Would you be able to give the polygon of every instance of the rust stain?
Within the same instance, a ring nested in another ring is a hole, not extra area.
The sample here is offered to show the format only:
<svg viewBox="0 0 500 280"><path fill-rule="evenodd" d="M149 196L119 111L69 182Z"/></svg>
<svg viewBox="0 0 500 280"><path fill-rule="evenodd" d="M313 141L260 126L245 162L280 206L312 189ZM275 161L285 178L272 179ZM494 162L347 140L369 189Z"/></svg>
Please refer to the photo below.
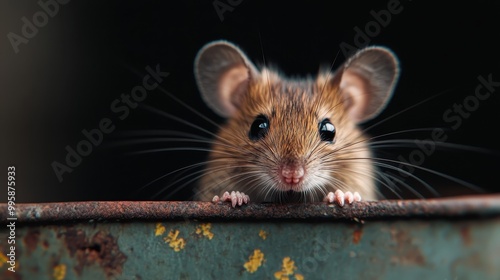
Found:
<svg viewBox="0 0 500 280"><path fill-rule="evenodd" d="M53 270L53 278L56 280L61 280L65 279L66 275L66 269L67 271L66 265L62 264L59 264L55 266Z"/></svg>
<svg viewBox="0 0 500 280"><path fill-rule="evenodd" d="M261 229L259 232L259 236L264 240L266 240L268 233L265 231Z"/></svg>
<svg viewBox="0 0 500 280"><path fill-rule="evenodd" d="M214 236L214 234L210 231L211 229L211 223L205 223L198 226L197 226L196 230L196 234L207 237L210 241Z"/></svg>
<svg viewBox="0 0 500 280"><path fill-rule="evenodd" d="M284 280L289 280L291 275L297 280L304 280L304 275L300 274L294 272L298 269L295 265L295 262L289 257L285 257L283 260L281 270L274 273L274 275L275 279Z"/></svg>
<svg viewBox="0 0 500 280"><path fill-rule="evenodd" d="M484 263L484 257L479 252L475 252L467 256L462 256L458 258L450 264L450 269L453 275L459 275L461 270L476 270L480 269L491 276L495 276L495 272L496 270L493 263L485 266ZM494 280L499 278L495 277Z"/></svg>
<svg viewBox="0 0 500 280"><path fill-rule="evenodd" d="M27 249L27 251L28 255L32 253L37 247L37 245L39 241L40 235L40 231L37 229L29 229L24 238L23 241Z"/></svg>
<svg viewBox="0 0 500 280"><path fill-rule="evenodd" d="M354 230L353 235L353 243L358 245L361 240L363 233L362 227L357 226Z"/></svg>
<svg viewBox="0 0 500 280"><path fill-rule="evenodd" d="M462 239L462 241L465 246L469 246L471 245L473 240L471 235L470 228L466 226L464 226L460 228L460 235Z"/></svg>
<svg viewBox="0 0 500 280"><path fill-rule="evenodd" d="M183 238L179 238L179 230L174 230L176 231L170 231L167 237L164 237L164 239L165 243L169 243L169 245L175 252L179 252L180 250L184 249L186 243L184 239Z"/></svg>
<svg viewBox="0 0 500 280"><path fill-rule="evenodd" d="M83 268L90 265L96 264L102 267L107 277L115 277L122 273L123 265L127 259L127 257L119 248L116 239L111 235L102 231L97 232L92 238L88 238L82 230L73 228L69 228L63 233L60 234L64 236L65 242L71 256L77 260L77 264L74 268L77 274L81 275Z"/></svg>
<svg viewBox="0 0 500 280"><path fill-rule="evenodd" d="M262 264L265 260L264 257L264 253L259 249L255 249L252 255L250 256L248 261L244 264L244 268L250 273L253 273L258 270L258 269Z"/></svg>
<svg viewBox="0 0 500 280"><path fill-rule="evenodd" d="M413 244L411 236L405 230L397 229L392 228L391 231L391 235L392 239L396 242L395 254L390 259L392 263L404 265L418 265L423 266L426 264L426 260L419 247Z"/></svg>

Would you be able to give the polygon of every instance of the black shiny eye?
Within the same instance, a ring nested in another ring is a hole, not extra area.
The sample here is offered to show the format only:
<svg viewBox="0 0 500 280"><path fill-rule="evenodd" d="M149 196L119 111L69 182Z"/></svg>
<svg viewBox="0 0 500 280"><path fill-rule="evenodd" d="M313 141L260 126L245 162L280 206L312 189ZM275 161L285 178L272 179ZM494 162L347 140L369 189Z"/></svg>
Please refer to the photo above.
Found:
<svg viewBox="0 0 500 280"><path fill-rule="evenodd" d="M260 115L255 118L250 128L249 135L250 139L255 141L264 138L267 133L269 129L269 120L266 116L262 115Z"/></svg>
<svg viewBox="0 0 500 280"><path fill-rule="evenodd" d="M322 141L326 141L332 143L334 142L335 138L336 131L335 126L331 123L329 119L325 119L319 123L319 130L320 136Z"/></svg>

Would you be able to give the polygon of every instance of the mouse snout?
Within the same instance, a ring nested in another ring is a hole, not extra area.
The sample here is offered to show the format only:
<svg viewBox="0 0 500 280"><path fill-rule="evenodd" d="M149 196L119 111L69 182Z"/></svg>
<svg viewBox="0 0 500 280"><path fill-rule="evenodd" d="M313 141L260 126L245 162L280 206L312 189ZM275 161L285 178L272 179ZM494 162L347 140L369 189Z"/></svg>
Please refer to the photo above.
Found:
<svg viewBox="0 0 500 280"><path fill-rule="evenodd" d="M304 167L300 164L283 164L281 168L281 178L285 184L296 184L300 183L303 177L304 177L305 171Z"/></svg>

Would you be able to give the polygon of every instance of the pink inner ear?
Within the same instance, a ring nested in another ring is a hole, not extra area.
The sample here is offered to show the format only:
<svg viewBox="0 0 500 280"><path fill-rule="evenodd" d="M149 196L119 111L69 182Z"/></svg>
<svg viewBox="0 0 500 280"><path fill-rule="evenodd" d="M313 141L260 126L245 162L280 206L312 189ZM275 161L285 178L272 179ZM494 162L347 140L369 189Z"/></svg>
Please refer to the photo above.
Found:
<svg viewBox="0 0 500 280"><path fill-rule="evenodd" d="M243 89L242 85L246 84L249 78L248 68L244 65L237 65L232 67L220 77L218 86L219 90L219 102L225 111L230 115L234 114L241 100L242 90Z"/></svg>
<svg viewBox="0 0 500 280"><path fill-rule="evenodd" d="M340 86L343 95L346 100L346 104L350 104L347 108L350 118L355 121L360 121L364 119L367 113L367 110L370 103L370 95L368 81L352 71L346 70L342 75Z"/></svg>

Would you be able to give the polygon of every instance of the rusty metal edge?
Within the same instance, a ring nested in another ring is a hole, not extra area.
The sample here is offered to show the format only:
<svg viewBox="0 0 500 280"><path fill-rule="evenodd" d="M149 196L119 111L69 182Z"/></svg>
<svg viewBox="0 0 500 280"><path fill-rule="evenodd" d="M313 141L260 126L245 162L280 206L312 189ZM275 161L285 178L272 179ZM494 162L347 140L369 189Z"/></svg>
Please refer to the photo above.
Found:
<svg viewBox="0 0 500 280"><path fill-rule="evenodd" d="M268 220L284 220L323 221L360 219L364 220L377 219L438 218L444 217L453 218L471 216L500 216L500 195L483 195L477 196L420 200L386 200L371 202L359 202L341 207L337 205L328 205L324 203L307 203L285 204L266 203L258 204L251 203L242 207L232 208L228 203L214 204L210 202L184 201L100 201L68 202L29 204L15 204L15 216L20 223L49 223L89 221L93 222L106 221L167 220L220 220L224 221L245 220L257 221ZM0 204L0 219L2 223L7 223L9 217L8 204Z"/></svg>

